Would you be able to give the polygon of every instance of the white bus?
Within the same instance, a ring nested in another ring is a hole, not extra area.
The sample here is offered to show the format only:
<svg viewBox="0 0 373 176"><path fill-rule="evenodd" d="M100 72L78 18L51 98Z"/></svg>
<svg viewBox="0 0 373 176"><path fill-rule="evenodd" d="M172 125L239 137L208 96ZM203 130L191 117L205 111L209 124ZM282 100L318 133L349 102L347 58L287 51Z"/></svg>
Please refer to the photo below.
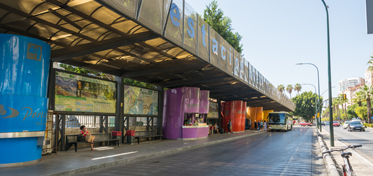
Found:
<svg viewBox="0 0 373 176"><path fill-rule="evenodd" d="M284 112L270 112L268 116L268 131L280 130L284 131L288 131L292 130L293 126L293 119L291 114Z"/></svg>

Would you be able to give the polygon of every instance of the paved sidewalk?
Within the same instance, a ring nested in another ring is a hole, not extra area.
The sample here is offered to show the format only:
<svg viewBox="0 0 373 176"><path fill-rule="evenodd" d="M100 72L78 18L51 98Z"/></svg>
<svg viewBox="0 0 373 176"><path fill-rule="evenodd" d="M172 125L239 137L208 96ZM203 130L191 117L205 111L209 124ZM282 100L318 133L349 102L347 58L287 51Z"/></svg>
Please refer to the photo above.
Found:
<svg viewBox="0 0 373 176"><path fill-rule="evenodd" d="M196 148L246 137L264 133L263 131L250 130L242 133L224 134L219 134L209 135L208 138L196 140L169 140L159 141L161 140L140 142L140 144L128 145L124 144L119 147L106 146L104 147L98 146L96 151L92 151L88 148L78 148L78 152L75 152L73 148L66 152L58 152L58 155L54 154L43 156L40 163L33 165L21 167L5 168L0 168L0 175L9 176L7 175L18 176L22 176L26 175L30 176L51 175L72 175L94 170L105 168L136 161L141 159L175 153L190 149Z"/></svg>
<svg viewBox="0 0 373 176"><path fill-rule="evenodd" d="M352 157L350 157L350 163L356 174L357 175L371 175L373 172L373 165L371 161L367 160L364 156L364 154L360 152L356 149L348 149L347 151L352 153ZM340 152L337 151L332 153L333 156L340 168L342 168L343 163L344 165L343 159ZM345 147L348 145L352 145L338 139L336 136L334 139L334 146L336 146L331 148L338 148ZM324 129L323 127L323 131L321 133L323 136L325 142L329 149L330 149L330 136L329 131Z"/></svg>

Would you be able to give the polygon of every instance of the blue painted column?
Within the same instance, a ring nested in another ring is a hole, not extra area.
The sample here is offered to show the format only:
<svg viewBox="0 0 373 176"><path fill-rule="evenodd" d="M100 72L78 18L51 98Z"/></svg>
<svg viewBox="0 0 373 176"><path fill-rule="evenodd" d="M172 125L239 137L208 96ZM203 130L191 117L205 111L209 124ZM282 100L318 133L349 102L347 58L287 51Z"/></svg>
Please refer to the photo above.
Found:
<svg viewBox="0 0 373 176"><path fill-rule="evenodd" d="M34 163L40 159L42 154L42 147L46 125L47 107L48 101L47 94L50 56L51 48L48 44L40 40L23 36L7 34L0 34L0 157L0 167L16 166Z"/></svg>

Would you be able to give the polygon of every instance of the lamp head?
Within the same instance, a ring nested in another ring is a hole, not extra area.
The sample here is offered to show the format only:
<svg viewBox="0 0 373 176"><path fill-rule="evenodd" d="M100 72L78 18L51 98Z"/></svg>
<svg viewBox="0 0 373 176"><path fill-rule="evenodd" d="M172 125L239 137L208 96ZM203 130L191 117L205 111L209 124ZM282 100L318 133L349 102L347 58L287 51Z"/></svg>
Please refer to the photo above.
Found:
<svg viewBox="0 0 373 176"><path fill-rule="evenodd" d="M296 65L303 65L303 63L296 63Z"/></svg>

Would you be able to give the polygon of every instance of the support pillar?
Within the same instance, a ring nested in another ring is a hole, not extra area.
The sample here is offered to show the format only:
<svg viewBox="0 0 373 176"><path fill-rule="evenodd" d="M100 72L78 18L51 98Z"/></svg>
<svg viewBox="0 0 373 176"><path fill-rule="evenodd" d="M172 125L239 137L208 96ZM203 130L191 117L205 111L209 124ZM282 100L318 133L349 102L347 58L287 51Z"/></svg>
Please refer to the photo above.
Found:
<svg viewBox="0 0 373 176"><path fill-rule="evenodd" d="M124 91L123 78L121 77L117 77L116 75L115 80L117 83L117 98L116 109L115 126L115 131L123 131L123 125L124 111L123 107L124 97ZM120 139L120 143L122 143L122 136Z"/></svg>
<svg viewBox="0 0 373 176"><path fill-rule="evenodd" d="M162 133L163 117L164 101L164 91L163 87L157 86L158 94L158 109L157 126L157 135L160 135L164 133Z"/></svg>

